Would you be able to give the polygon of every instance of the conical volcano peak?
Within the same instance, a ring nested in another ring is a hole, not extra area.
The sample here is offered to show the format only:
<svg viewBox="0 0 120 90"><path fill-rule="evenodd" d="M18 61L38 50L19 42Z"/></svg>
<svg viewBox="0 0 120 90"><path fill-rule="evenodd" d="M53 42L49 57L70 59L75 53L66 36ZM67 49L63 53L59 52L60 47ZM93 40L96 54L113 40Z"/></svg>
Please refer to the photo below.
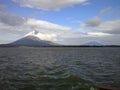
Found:
<svg viewBox="0 0 120 90"><path fill-rule="evenodd" d="M26 37L27 36L32 36L30 35L35 36L39 34L40 34L40 32L36 30L35 30L31 32L30 32L24 36Z"/></svg>
<svg viewBox="0 0 120 90"><path fill-rule="evenodd" d="M48 34L42 33L38 31L34 30L34 31L27 33L29 34L24 35L24 37L28 37L28 36L32 37L30 36L34 37L32 36L39 38L41 40L43 40L55 42L57 40L56 37L57 37L56 34L50 33L52 34Z"/></svg>
<svg viewBox="0 0 120 90"><path fill-rule="evenodd" d="M35 30L34 32L33 30L33 34L35 34L35 35L40 33L38 32L40 31Z"/></svg>
<svg viewBox="0 0 120 90"><path fill-rule="evenodd" d="M31 32L28 34L35 35L36 35L40 33L39 31L35 30Z"/></svg>

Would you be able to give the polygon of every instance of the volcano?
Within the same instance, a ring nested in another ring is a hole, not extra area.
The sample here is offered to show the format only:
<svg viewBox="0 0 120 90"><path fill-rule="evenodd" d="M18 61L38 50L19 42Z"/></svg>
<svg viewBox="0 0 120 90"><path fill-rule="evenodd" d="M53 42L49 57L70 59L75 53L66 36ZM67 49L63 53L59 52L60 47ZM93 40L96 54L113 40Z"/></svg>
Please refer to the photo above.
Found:
<svg viewBox="0 0 120 90"><path fill-rule="evenodd" d="M48 35L42 34L37 31L33 31L27 34L22 38L11 43L10 44L10 45L17 46L51 46L58 45L58 44L48 40L44 37L47 37L49 40L50 36ZM54 36L54 35L53 34L53 36Z"/></svg>

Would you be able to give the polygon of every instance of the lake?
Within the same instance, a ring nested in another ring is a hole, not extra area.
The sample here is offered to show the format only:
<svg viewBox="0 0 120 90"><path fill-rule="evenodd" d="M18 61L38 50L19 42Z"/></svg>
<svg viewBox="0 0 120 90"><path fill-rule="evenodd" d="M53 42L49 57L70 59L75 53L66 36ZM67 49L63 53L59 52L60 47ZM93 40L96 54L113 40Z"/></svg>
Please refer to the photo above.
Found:
<svg viewBox="0 0 120 90"><path fill-rule="evenodd" d="M99 90L98 86L99 87L113 87L120 88L120 47L8 47L0 47L0 90Z"/></svg>

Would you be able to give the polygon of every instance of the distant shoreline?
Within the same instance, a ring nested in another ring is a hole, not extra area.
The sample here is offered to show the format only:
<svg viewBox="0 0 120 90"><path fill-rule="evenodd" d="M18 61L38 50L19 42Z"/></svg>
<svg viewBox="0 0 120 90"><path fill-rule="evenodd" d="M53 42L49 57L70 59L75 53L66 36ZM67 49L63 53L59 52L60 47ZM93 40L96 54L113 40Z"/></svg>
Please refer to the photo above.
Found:
<svg viewBox="0 0 120 90"><path fill-rule="evenodd" d="M120 47L120 45L102 45L98 46L94 45L54 45L48 46L44 46L32 45L34 46L30 45L11 45L5 44L1 44L0 47Z"/></svg>

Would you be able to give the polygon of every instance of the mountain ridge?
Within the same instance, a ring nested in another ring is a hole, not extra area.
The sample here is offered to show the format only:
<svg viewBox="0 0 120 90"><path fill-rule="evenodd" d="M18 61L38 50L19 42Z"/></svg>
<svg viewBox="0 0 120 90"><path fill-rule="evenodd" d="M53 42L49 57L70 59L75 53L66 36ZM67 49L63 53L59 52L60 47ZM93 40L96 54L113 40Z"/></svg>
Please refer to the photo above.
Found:
<svg viewBox="0 0 120 90"><path fill-rule="evenodd" d="M88 46L101 46L105 45L101 43L96 41L90 41L92 42L88 42L81 45Z"/></svg>

